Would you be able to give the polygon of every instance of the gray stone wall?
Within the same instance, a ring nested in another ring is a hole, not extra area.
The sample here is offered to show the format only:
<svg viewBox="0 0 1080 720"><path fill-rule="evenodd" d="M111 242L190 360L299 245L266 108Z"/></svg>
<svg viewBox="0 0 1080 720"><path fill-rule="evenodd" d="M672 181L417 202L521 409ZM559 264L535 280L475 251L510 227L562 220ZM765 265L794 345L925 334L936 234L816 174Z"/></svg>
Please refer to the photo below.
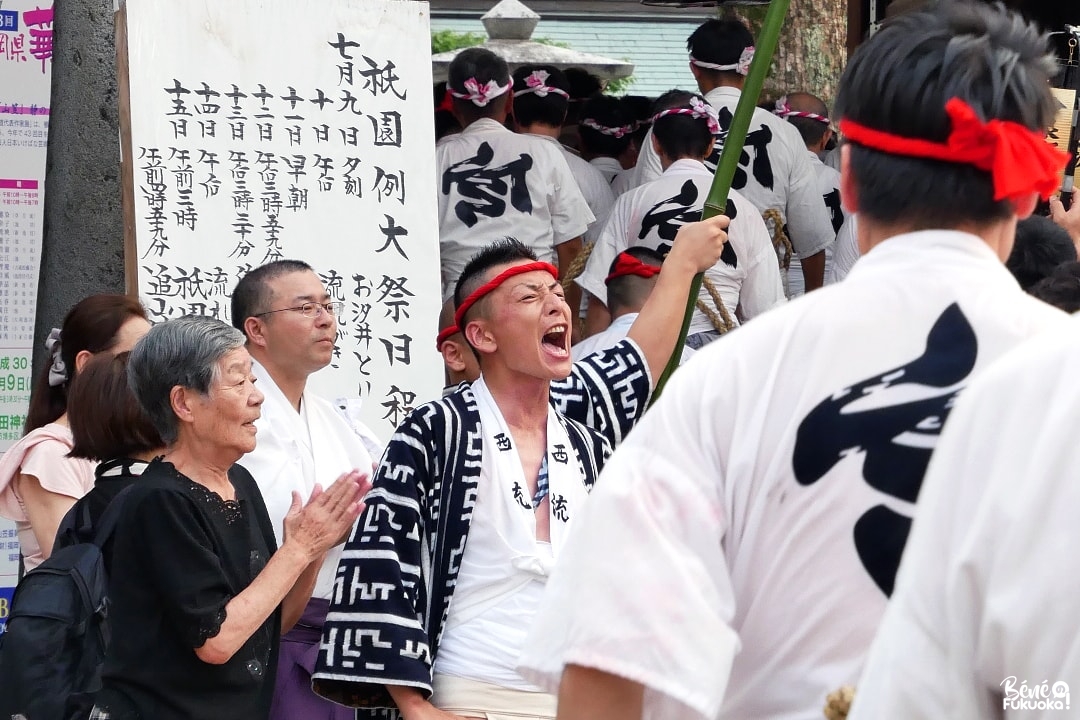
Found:
<svg viewBox="0 0 1080 720"><path fill-rule="evenodd" d="M35 377L44 359L43 342L50 328L58 325L69 308L90 293L124 291L116 68L113 31L113 0L56 0L54 8L54 48L49 139L45 193L44 235L35 338Z"/></svg>

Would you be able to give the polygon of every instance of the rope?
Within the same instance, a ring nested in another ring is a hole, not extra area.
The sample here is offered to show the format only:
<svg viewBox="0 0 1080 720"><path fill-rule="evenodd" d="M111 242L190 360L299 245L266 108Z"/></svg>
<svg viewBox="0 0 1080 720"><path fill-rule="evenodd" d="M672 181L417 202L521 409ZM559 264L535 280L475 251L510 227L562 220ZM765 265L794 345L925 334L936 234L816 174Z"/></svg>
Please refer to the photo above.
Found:
<svg viewBox="0 0 1080 720"><path fill-rule="evenodd" d="M784 229L784 223L781 211L777 208L770 208L762 213L762 217L771 231L773 244L778 256L781 269L787 271L794 253L792 244Z"/></svg>
<svg viewBox="0 0 1080 720"><path fill-rule="evenodd" d="M561 280L562 287L567 288L582 273L594 248L595 242L586 242L581 251L570 263Z"/></svg>
<svg viewBox="0 0 1080 720"><path fill-rule="evenodd" d="M707 306L700 298L696 302L696 307L709 319L715 330L722 335L735 328L735 323L726 308L721 296L709 278L705 277L703 281L703 285L709 294L715 306L715 311Z"/></svg>
<svg viewBox="0 0 1080 720"><path fill-rule="evenodd" d="M855 688L851 686L846 685L831 693L827 696L825 705L823 709L824 716L828 720L845 720L847 717L854 698Z"/></svg>

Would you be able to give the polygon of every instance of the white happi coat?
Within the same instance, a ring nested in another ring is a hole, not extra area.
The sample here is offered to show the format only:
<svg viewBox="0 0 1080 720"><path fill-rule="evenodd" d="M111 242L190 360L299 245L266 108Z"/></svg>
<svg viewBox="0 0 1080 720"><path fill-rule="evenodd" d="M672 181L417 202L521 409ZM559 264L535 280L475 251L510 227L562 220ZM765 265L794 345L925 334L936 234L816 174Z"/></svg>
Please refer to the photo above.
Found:
<svg viewBox="0 0 1080 720"><path fill-rule="evenodd" d="M628 336L630 329L640 313L636 312L630 312L619 316L612 321L608 328L584 339L573 345L572 350L572 357L575 362L589 356L606 350L613 347ZM680 357L680 364L687 362L696 350L683 346Z"/></svg>
<svg viewBox="0 0 1080 720"><path fill-rule="evenodd" d="M611 211L615 198L609 183L598 169L562 144L556 138L542 135L530 135L556 146L562 154L594 218L583 236L584 242L594 242Z"/></svg>
<svg viewBox="0 0 1080 720"><path fill-rule="evenodd" d="M440 248L443 297L448 298L469 259L481 249L495 241L510 236L530 247L540 259L557 265L556 246L583 235L594 218L561 151L547 142L534 136L513 133L494 120L481 118L460 132L446 138L436 148Z"/></svg>
<svg viewBox="0 0 1080 720"><path fill-rule="evenodd" d="M819 717L826 694L857 679L887 603L929 457L958 392L996 358L1040 332L1074 333L1067 315L1023 293L992 250L980 238L960 232L927 231L889 238L866 255L844 282L801 297L699 351L672 379L660 399L617 450L606 468L551 580L521 663L524 676L544 687L555 687L566 662L597 668L646 684L646 720L782 719ZM902 717L985 717L947 712Z"/></svg>
<svg viewBox="0 0 1080 720"><path fill-rule="evenodd" d="M1080 595L1080 526L1076 519L1080 490L1074 476L1080 461L1080 447L1074 433L1080 400L1074 369L1080 365L1080 321L1074 318L1058 333L1037 338L999 361L965 391L951 417L932 460L920 498L920 509L899 573L896 589L860 679L851 718L861 720L907 720L911 718L1002 718L1051 720L1075 716L1080 701L1080 656L1076 651L1077 599ZM1041 693L1020 695L1025 687Z"/></svg>
<svg viewBox="0 0 1080 720"><path fill-rule="evenodd" d="M374 460L357 434L329 402L307 390L302 397L300 413L296 411L261 364L253 360L252 371L265 398L257 422L256 448L239 461L251 474L259 486L280 548L284 540L283 521L290 507L292 491L297 491L306 503L316 483L327 489L342 473L355 469L371 474ZM332 596L334 576L343 546L337 546L328 553L319 574L313 597L328 599Z"/></svg>
<svg viewBox="0 0 1080 720"><path fill-rule="evenodd" d="M839 232L846 218L840 197L840 172L824 164L816 153L807 151L810 163L814 170L818 183L819 191L829 213L831 224L835 233ZM805 285L800 262L797 257L793 257L786 275L787 293L790 298L805 294ZM828 279L833 273L832 267L835 244L835 240L825 247L826 257L825 279Z"/></svg>
<svg viewBox="0 0 1080 720"><path fill-rule="evenodd" d="M817 178L807 156L806 146L800 134L789 122L761 108L755 108L739 165L731 186L741 193L763 213L774 208L780 211L797 257L808 257L825 249L836 236L820 196ZM714 169L740 95L738 88L718 87L706 94L705 98L719 113L722 132L707 164ZM638 186L659 176L662 170L659 158L652 146L651 130L641 148L635 172L634 183Z"/></svg>
<svg viewBox="0 0 1080 720"><path fill-rule="evenodd" d="M576 281L581 287L606 304L607 298L605 279L617 254L631 246L644 246L667 254L678 230L685 223L698 220L712 183L713 174L698 160L682 159L673 163L661 177L629 192L618 199L583 271ZM729 240L719 261L706 272L706 277L712 281L734 321L750 319L784 302L783 289L774 251L765 225L755 207L736 191L729 194L728 213L734 215L728 230ZM691 334L716 330L700 309L695 311L689 330ZM700 297L707 307L714 308L715 304L703 286Z"/></svg>
<svg viewBox="0 0 1080 720"><path fill-rule="evenodd" d="M858 244L857 231L857 214L850 214L846 218L837 235L831 262L827 265L825 283L830 284L842 281L851 271L861 254Z"/></svg>
<svg viewBox="0 0 1080 720"><path fill-rule="evenodd" d="M598 156L588 161L590 165L597 169L603 176L610 186L618 174L624 170L620 162L614 158L605 156Z"/></svg>

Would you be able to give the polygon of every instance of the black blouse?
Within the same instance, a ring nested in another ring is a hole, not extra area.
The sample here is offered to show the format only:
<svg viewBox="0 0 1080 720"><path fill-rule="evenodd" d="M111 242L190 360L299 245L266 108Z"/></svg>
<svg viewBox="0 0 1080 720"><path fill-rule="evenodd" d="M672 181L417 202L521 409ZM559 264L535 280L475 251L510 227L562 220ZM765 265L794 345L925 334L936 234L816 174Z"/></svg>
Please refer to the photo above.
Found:
<svg viewBox="0 0 1080 720"><path fill-rule="evenodd" d="M97 699L98 716L114 718L140 717L146 720L219 718L263 720L268 716L275 675L280 627L280 608L274 612L227 663L215 666L201 661L194 651L219 632L226 615L225 605L253 581L276 548L273 530L261 496L249 472L237 465L228 472L237 500L229 502L178 472L172 464L158 459L148 466L127 496L113 545L109 588L112 638L103 669L103 688Z"/></svg>

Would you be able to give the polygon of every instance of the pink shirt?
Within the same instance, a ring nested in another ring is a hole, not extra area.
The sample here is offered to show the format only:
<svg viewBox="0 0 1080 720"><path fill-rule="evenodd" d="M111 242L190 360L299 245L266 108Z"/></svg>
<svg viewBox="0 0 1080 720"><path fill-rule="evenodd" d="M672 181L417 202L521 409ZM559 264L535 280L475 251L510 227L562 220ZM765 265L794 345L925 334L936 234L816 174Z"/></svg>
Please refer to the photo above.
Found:
<svg viewBox="0 0 1080 720"><path fill-rule="evenodd" d="M18 492L16 479L19 474L35 476L44 490L76 499L82 498L94 486L94 462L66 457L74 443L69 427L56 423L51 423L24 436L4 454L0 462L0 516L15 521L22 553L27 571L34 569L44 560L38 541L31 528L23 499Z"/></svg>

